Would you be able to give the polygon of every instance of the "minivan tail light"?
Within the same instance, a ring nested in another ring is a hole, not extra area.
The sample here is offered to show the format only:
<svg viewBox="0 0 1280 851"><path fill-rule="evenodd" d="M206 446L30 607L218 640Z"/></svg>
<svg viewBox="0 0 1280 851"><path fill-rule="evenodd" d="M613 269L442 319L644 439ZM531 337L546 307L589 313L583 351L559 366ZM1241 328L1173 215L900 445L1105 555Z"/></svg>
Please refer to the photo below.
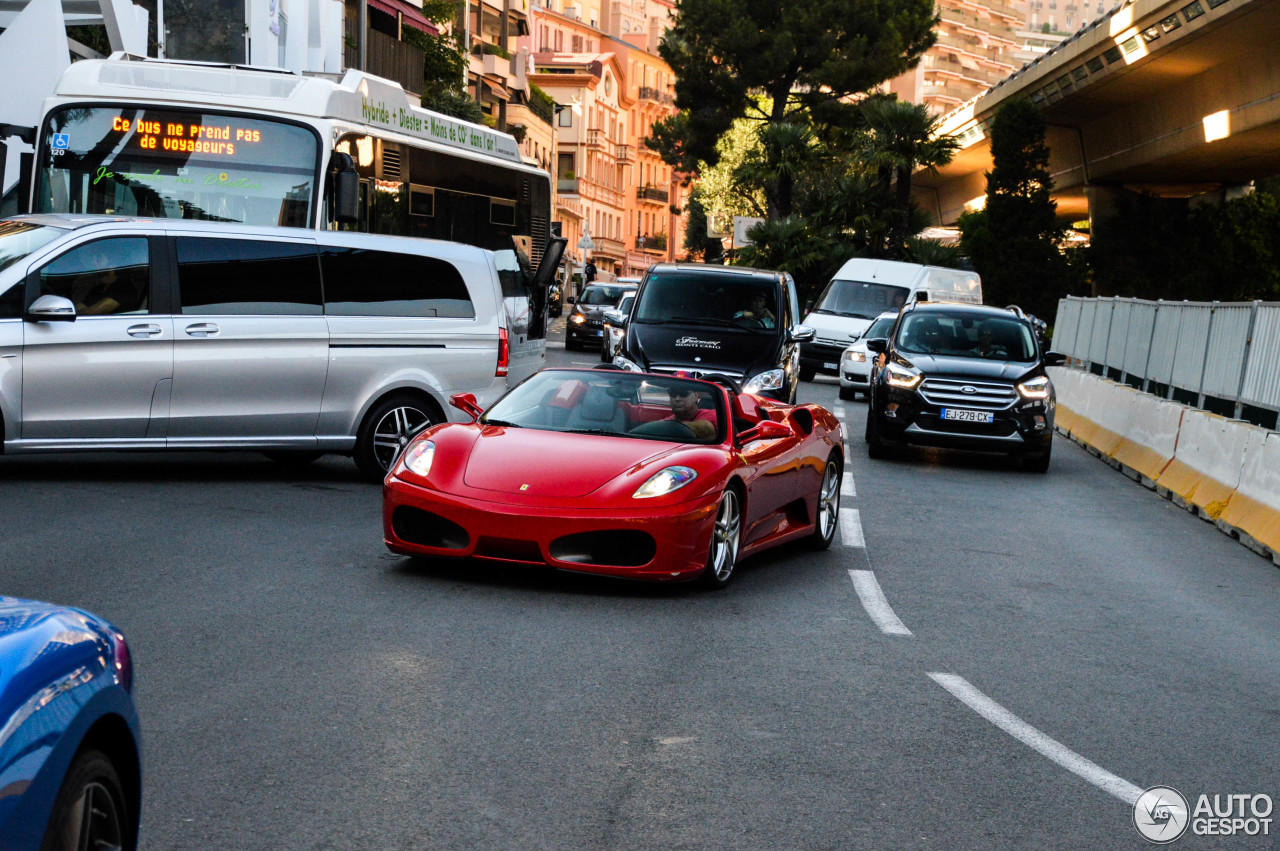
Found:
<svg viewBox="0 0 1280 851"><path fill-rule="evenodd" d="M510 352L509 334L507 328L499 328L499 344L497 364L495 375L497 377L504 377L508 375Z"/></svg>

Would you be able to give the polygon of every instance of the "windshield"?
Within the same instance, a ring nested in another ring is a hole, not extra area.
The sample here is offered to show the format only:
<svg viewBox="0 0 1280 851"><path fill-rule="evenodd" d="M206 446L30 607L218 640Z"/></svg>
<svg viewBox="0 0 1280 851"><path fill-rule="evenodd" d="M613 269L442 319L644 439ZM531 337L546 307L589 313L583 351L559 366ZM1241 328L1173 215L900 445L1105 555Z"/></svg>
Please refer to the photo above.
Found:
<svg viewBox="0 0 1280 851"><path fill-rule="evenodd" d="M598 306L615 306L626 293L634 291L632 287L592 285L586 288L578 302L580 304Z"/></svg>
<svg viewBox="0 0 1280 851"><path fill-rule="evenodd" d="M37 151L34 212L89 213L226 221L269 226L310 226L319 154L317 136L306 128L281 122L185 110L128 107L65 107L51 113L44 124L41 150Z"/></svg>
<svg viewBox="0 0 1280 851"><path fill-rule="evenodd" d="M702 381L593 370L545 370L534 375L498 401L479 419L482 424L684 443L717 444L725 440L724 392L716 385Z"/></svg>
<svg viewBox="0 0 1280 851"><path fill-rule="evenodd" d="M896 342L898 350L902 352L1025 362L1036 361L1036 347L1029 325L1013 317L987 317L936 312L912 313L906 316L899 327Z"/></svg>
<svg viewBox="0 0 1280 851"><path fill-rule="evenodd" d="M0 271L21 260L54 239L67 232L63 229L21 221L0 221Z"/></svg>
<svg viewBox="0 0 1280 851"><path fill-rule="evenodd" d="M643 324L664 324L711 325L738 328L747 331L772 331L778 328L778 299L779 287L775 284L758 283L737 275L723 277L712 273L677 273L651 275L634 312L634 321Z"/></svg>
<svg viewBox="0 0 1280 851"><path fill-rule="evenodd" d="M884 316L878 319L870 325L866 331L861 335L861 339L887 338L892 329L894 323L897 318L897 314L890 316Z"/></svg>
<svg viewBox="0 0 1280 851"><path fill-rule="evenodd" d="M900 310L906 302L909 292L908 288L876 283L836 279L829 282L811 312L872 319L884 312Z"/></svg>

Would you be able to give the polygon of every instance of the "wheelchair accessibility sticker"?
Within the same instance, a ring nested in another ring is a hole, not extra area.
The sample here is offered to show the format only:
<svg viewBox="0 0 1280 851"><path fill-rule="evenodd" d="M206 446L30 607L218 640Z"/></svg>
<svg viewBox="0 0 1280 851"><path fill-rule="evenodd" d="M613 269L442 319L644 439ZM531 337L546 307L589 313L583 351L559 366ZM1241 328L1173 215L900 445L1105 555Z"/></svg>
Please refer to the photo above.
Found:
<svg viewBox="0 0 1280 851"><path fill-rule="evenodd" d="M69 150L69 134L61 133L51 134L50 143L53 155L57 156Z"/></svg>

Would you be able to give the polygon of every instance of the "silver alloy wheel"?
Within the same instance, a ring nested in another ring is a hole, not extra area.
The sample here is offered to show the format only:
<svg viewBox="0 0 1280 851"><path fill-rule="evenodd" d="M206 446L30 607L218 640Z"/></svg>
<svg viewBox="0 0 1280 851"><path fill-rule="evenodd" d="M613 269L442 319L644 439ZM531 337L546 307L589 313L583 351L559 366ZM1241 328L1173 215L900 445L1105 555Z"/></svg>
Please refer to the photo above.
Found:
<svg viewBox="0 0 1280 851"><path fill-rule="evenodd" d="M708 567L717 583L727 582L732 573L736 560L738 548L741 516L737 494L731 489L727 489L722 496L714 527L711 545L711 554Z"/></svg>
<svg viewBox="0 0 1280 851"><path fill-rule="evenodd" d="M816 525L822 540L829 541L833 537L838 518L841 486L838 465L833 461L828 461L819 493L818 499Z"/></svg>
<svg viewBox="0 0 1280 851"><path fill-rule="evenodd" d="M417 408L408 406L399 406L388 411L376 424L373 433L373 453L378 463L384 471L390 469L405 447L416 434L431 424L431 419L425 412Z"/></svg>
<svg viewBox="0 0 1280 851"><path fill-rule="evenodd" d="M72 818L75 823L74 846L79 849L93 849L97 851L118 851L122 846L121 814L118 809L117 802L109 789L101 782L91 782L85 786L72 808Z"/></svg>

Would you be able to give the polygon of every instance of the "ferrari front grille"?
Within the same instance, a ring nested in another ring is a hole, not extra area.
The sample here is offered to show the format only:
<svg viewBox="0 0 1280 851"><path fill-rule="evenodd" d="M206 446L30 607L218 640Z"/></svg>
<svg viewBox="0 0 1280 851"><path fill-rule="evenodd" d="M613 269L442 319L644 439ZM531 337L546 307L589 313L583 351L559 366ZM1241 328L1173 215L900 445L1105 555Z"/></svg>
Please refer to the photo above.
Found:
<svg viewBox="0 0 1280 851"><path fill-rule="evenodd" d="M609 530L572 534L555 539L549 549L550 555L557 560L571 563L623 567L640 567L652 561L656 554L656 543L653 537L647 533L633 530Z"/></svg>

